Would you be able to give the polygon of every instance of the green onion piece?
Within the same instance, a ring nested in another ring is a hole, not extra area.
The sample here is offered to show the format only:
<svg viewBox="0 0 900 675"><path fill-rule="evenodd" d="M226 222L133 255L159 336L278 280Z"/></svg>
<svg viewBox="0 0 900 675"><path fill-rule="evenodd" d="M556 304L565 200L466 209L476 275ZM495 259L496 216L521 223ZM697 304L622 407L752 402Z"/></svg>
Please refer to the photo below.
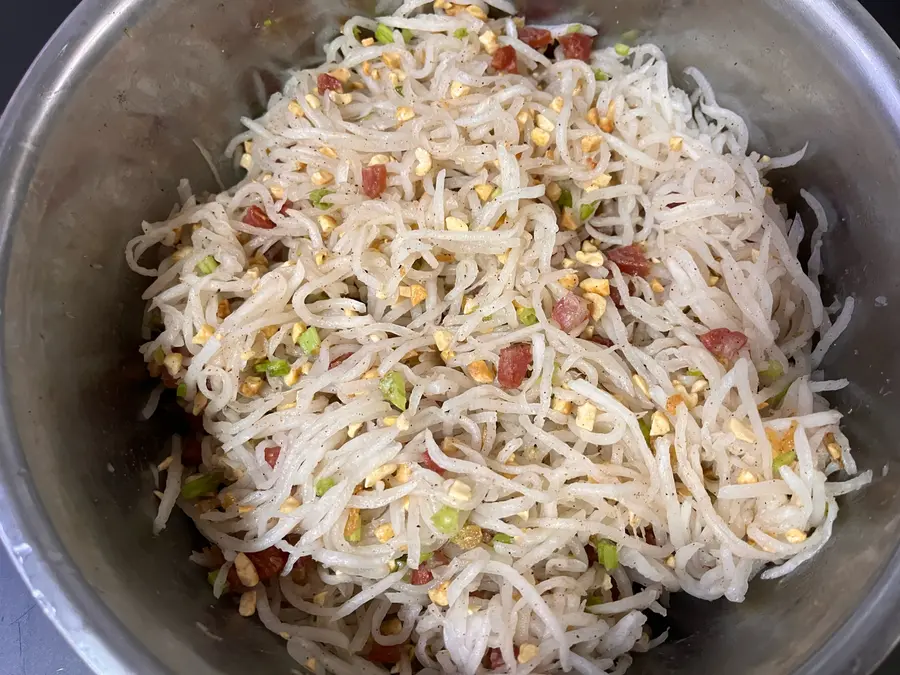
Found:
<svg viewBox="0 0 900 675"><path fill-rule="evenodd" d="M628 43L632 43L639 38L640 33L637 29L632 29L622 34L622 41Z"/></svg>
<svg viewBox="0 0 900 675"><path fill-rule="evenodd" d="M219 265L216 259L212 255L208 255L197 264L195 269L200 276L204 276L213 272Z"/></svg>
<svg viewBox="0 0 900 675"><path fill-rule="evenodd" d="M778 474L781 467L793 464L797 459L796 451L788 451L790 452L785 452L778 455L773 459L773 473Z"/></svg>
<svg viewBox="0 0 900 675"><path fill-rule="evenodd" d="M581 24L573 24L569 26L568 26L566 30L566 33L571 34L580 32L583 28Z"/></svg>
<svg viewBox="0 0 900 675"><path fill-rule="evenodd" d="M216 580L219 573L219 569L215 569L208 572L207 576L207 580L210 585L214 585Z"/></svg>
<svg viewBox="0 0 900 675"><path fill-rule="evenodd" d="M601 596L590 596L586 602L586 607L590 607L598 605L603 604L604 600Z"/></svg>
<svg viewBox="0 0 900 675"><path fill-rule="evenodd" d="M566 207L570 208L573 206L572 193L567 189L562 189L557 204L561 207Z"/></svg>
<svg viewBox="0 0 900 675"><path fill-rule="evenodd" d="M328 195L333 193L332 191L325 188L319 188L311 192L308 197L313 206L320 209L323 208L322 203L323 198Z"/></svg>
<svg viewBox="0 0 900 675"><path fill-rule="evenodd" d="M766 400L770 407L774 409L780 407L789 390L792 383L787 385L784 389L774 396Z"/></svg>
<svg viewBox="0 0 900 675"><path fill-rule="evenodd" d="M291 368L287 361L282 359L273 359L269 360L265 360L255 365L255 371L259 373L266 373L271 376L276 377L282 377L289 374L291 370Z"/></svg>
<svg viewBox="0 0 900 675"><path fill-rule="evenodd" d="M382 44L389 44L394 42L392 29L381 23L379 23L376 28L375 33L375 37L378 42Z"/></svg>
<svg viewBox="0 0 900 675"><path fill-rule="evenodd" d="M448 535L454 535L459 529L459 510L448 506L444 506L433 515L431 519L437 530L442 533Z"/></svg>
<svg viewBox="0 0 900 675"><path fill-rule="evenodd" d="M500 543L503 544L512 544L514 540L512 536L502 533L495 533L492 540L492 544Z"/></svg>
<svg viewBox="0 0 900 675"><path fill-rule="evenodd" d="M608 74L601 69L598 68L594 70L595 81L607 81L609 78Z"/></svg>
<svg viewBox="0 0 900 675"><path fill-rule="evenodd" d="M214 473L212 474L203 474L199 477L186 483L182 486L181 494L184 499L195 499L206 494L214 493L222 482L221 475Z"/></svg>
<svg viewBox="0 0 900 675"><path fill-rule="evenodd" d="M359 41L361 40L361 30L359 26L358 25L353 27L352 32L353 35L356 40Z"/></svg>
<svg viewBox="0 0 900 675"><path fill-rule="evenodd" d="M610 571L614 570L618 565L618 556L616 543L610 540L601 538L595 536L590 539L597 551L599 563L606 569Z"/></svg>
<svg viewBox="0 0 900 675"><path fill-rule="evenodd" d="M410 44L413 38L413 34L411 30L405 28L401 30L401 31L405 44Z"/></svg>
<svg viewBox="0 0 900 675"><path fill-rule="evenodd" d="M776 360L768 360L766 368L759 371L759 374L772 380L776 380L784 374L784 370L782 364Z"/></svg>
<svg viewBox="0 0 900 675"><path fill-rule="evenodd" d="M166 357L166 353L162 347L158 347L153 353L153 359L158 365L162 365L164 362Z"/></svg>
<svg viewBox="0 0 900 675"><path fill-rule="evenodd" d="M183 399L186 395L187 389L186 383L182 382L178 386L176 390L176 396Z"/></svg>
<svg viewBox="0 0 900 675"><path fill-rule="evenodd" d="M582 221L584 221L591 217L594 213L596 209L598 202L593 203L585 204L581 204L579 216Z"/></svg>
<svg viewBox="0 0 900 675"><path fill-rule="evenodd" d="M330 489L337 483L332 477L329 477L318 480L315 485L315 490L316 496L321 497Z"/></svg>
<svg viewBox="0 0 900 675"><path fill-rule="evenodd" d="M517 317L520 323L526 326L530 326L536 324L538 321L535 310L529 307L519 307L516 311Z"/></svg>
<svg viewBox="0 0 900 675"><path fill-rule="evenodd" d="M401 411L405 411L407 403L406 386L405 380L401 373L394 371L389 371L381 380L379 386L385 400L389 402Z"/></svg>
<svg viewBox="0 0 900 675"><path fill-rule="evenodd" d="M353 543L357 543L361 540L362 532L362 522L361 518L359 518L355 529L349 534L344 536L347 542Z"/></svg>
<svg viewBox="0 0 900 675"><path fill-rule="evenodd" d="M434 552L430 551L428 552L424 552L420 553L419 560L420 565L428 561L434 557Z"/></svg>
<svg viewBox="0 0 900 675"><path fill-rule="evenodd" d="M697 369L688 369L687 371L687 375L693 377L703 377L703 374L701 370Z"/></svg>
<svg viewBox="0 0 900 675"><path fill-rule="evenodd" d="M402 96L403 94L403 86L401 85L399 85L395 87L395 91L400 95Z"/></svg>
<svg viewBox="0 0 900 675"><path fill-rule="evenodd" d="M466 28L460 28L456 30L455 30L453 34L454 37L460 39L465 38L468 36L468 32Z"/></svg>
<svg viewBox="0 0 900 675"><path fill-rule="evenodd" d="M627 45L621 43L617 43L614 47L616 54L623 57L628 56L630 52L630 47Z"/></svg>
<svg viewBox="0 0 900 675"><path fill-rule="evenodd" d="M645 440L648 446L652 448L650 433L651 428L650 415L645 415L637 421L641 430Z"/></svg>
<svg viewBox="0 0 900 675"><path fill-rule="evenodd" d="M316 327L310 326L302 333L299 339L298 344L305 353L309 355L318 353L321 342Z"/></svg>

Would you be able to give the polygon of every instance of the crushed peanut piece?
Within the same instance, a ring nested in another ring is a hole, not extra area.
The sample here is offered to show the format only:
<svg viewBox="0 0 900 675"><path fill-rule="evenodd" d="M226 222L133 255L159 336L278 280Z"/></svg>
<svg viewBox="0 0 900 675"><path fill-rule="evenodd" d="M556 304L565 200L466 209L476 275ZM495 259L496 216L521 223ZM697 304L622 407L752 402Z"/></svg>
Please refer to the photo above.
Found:
<svg viewBox="0 0 900 675"><path fill-rule="evenodd" d="M452 99L460 98L467 95L471 92L471 87L460 82L455 80L451 82L449 91Z"/></svg>
<svg viewBox="0 0 900 675"><path fill-rule="evenodd" d="M591 192L608 186L612 180L612 176L604 172L583 186L584 192Z"/></svg>
<svg viewBox="0 0 900 675"><path fill-rule="evenodd" d="M549 107L557 113L561 112L564 105L564 98L557 96L551 102Z"/></svg>
<svg viewBox="0 0 900 675"><path fill-rule="evenodd" d="M578 225L573 217L570 209L564 207L559 224L562 229L569 231L574 231L578 229Z"/></svg>
<svg viewBox="0 0 900 675"><path fill-rule="evenodd" d="M184 356L178 352L174 352L165 356L163 364L171 377L176 378L182 366Z"/></svg>
<svg viewBox="0 0 900 675"><path fill-rule="evenodd" d="M602 267L604 263L605 259L602 253L598 251L596 252L590 252L578 251L575 255L576 260L581 263L593 267Z"/></svg>
<svg viewBox="0 0 900 675"><path fill-rule="evenodd" d="M343 532L345 539L352 539L354 537L361 526L361 518L360 509L356 508L350 508L348 511L348 515Z"/></svg>
<svg viewBox="0 0 900 675"><path fill-rule="evenodd" d="M319 99L316 95L312 94L306 94L305 99L308 104L312 109L317 110L321 104Z"/></svg>
<svg viewBox="0 0 900 675"><path fill-rule="evenodd" d="M487 30L479 36L479 40L488 55L493 55L499 47L497 36L492 30Z"/></svg>
<svg viewBox="0 0 900 675"><path fill-rule="evenodd" d="M533 143L540 147L548 146L550 142L550 134L546 131L539 128L534 128L531 132L530 136Z"/></svg>
<svg viewBox="0 0 900 675"><path fill-rule="evenodd" d="M464 525L450 540L464 550L471 550L479 546L483 540L483 533L481 528L477 525L471 523Z"/></svg>
<svg viewBox="0 0 900 675"><path fill-rule="evenodd" d="M600 320L605 313L607 306L607 302L606 298L598 294L590 293L585 293L583 297L591 303L591 316L594 321Z"/></svg>
<svg viewBox="0 0 900 675"><path fill-rule="evenodd" d="M458 504L464 504L471 500L473 492L471 487L466 483L460 480L453 480L453 481L448 489L448 495L452 500Z"/></svg>
<svg viewBox="0 0 900 675"><path fill-rule="evenodd" d="M409 465L404 463L399 465L394 475L394 479L398 484L402 484L407 483L410 479L412 475L412 471Z"/></svg>
<svg viewBox="0 0 900 675"><path fill-rule="evenodd" d="M461 219L453 216L449 216L445 218L445 226L448 231L456 231L461 232L470 230L467 223Z"/></svg>
<svg viewBox="0 0 900 675"><path fill-rule="evenodd" d="M241 594L239 605L239 612L240 616L247 617L253 616L256 610L257 600L256 591L252 589Z"/></svg>
<svg viewBox="0 0 900 675"><path fill-rule="evenodd" d="M396 118L400 123L405 122L410 120L415 117L415 113L412 107L404 106L399 106L396 111Z"/></svg>
<svg viewBox="0 0 900 675"><path fill-rule="evenodd" d="M532 118L533 114L532 111L526 109L522 109L516 116L517 123L520 128L525 126Z"/></svg>
<svg viewBox="0 0 900 675"><path fill-rule="evenodd" d="M388 416L383 419L383 421L384 425L390 427L395 425L397 421L397 417L395 416Z"/></svg>
<svg viewBox="0 0 900 675"><path fill-rule="evenodd" d="M415 307L427 298L427 292L423 285L414 284L409 287L410 291L410 296L411 306Z"/></svg>
<svg viewBox="0 0 900 675"><path fill-rule="evenodd" d="M582 138L580 142L582 151L583 153L588 154L595 152L600 149L602 142L602 137L598 135L591 135Z"/></svg>
<svg viewBox="0 0 900 675"><path fill-rule="evenodd" d="M488 184L479 184L474 187L474 190L481 201L483 203L488 201L495 190L495 186Z"/></svg>
<svg viewBox="0 0 900 675"><path fill-rule="evenodd" d="M391 157L385 154L376 154L369 160L368 165L369 167L377 165L386 164L390 163L393 159Z"/></svg>
<svg viewBox="0 0 900 675"><path fill-rule="evenodd" d="M380 629L382 635L396 635L401 633L403 629L403 625L399 618L394 617L382 623Z"/></svg>
<svg viewBox="0 0 900 675"><path fill-rule="evenodd" d="M465 7L465 11L477 19L483 21L487 21L487 15L484 10L480 6L472 4Z"/></svg>
<svg viewBox="0 0 900 675"><path fill-rule="evenodd" d="M588 293L593 293L605 297L610 295L610 283L608 279L602 279L588 278L581 282L579 285L582 290Z"/></svg>
<svg viewBox="0 0 900 675"><path fill-rule="evenodd" d="M362 427L362 423L354 423L347 426L347 434L349 438L354 438Z"/></svg>
<svg viewBox="0 0 900 675"><path fill-rule="evenodd" d="M204 410L208 403L207 397L201 392L197 392L194 399L192 409L192 414L195 416L199 415Z"/></svg>
<svg viewBox="0 0 900 675"><path fill-rule="evenodd" d="M464 296L463 310L463 314L466 315L472 314L478 307L477 301L473 297Z"/></svg>
<svg viewBox="0 0 900 675"><path fill-rule="evenodd" d="M396 69L400 68L401 64L401 55L396 52L384 52L381 57L382 60L389 68Z"/></svg>
<svg viewBox="0 0 900 675"><path fill-rule="evenodd" d="M444 581L436 587L428 591L428 596L434 604L444 607L449 605L447 594L450 583L450 581Z"/></svg>
<svg viewBox="0 0 900 675"><path fill-rule="evenodd" d="M573 406L572 400L571 401L554 396L552 400L551 408L555 411L567 415L571 413Z"/></svg>
<svg viewBox="0 0 900 675"><path fill-rule="evenodd" d="M211 336L212 337L215 331L214 327L208 324L204 324L197 333L192 337L192 344L205 345Z"/></svg>
<svg viewBox="0 0 900 675"><path fill-rule="evenodd" d="M301 504L297 498L293 496L289 496L282 504L279 509L280 512L284 514L288 514L292 512L298 508Z"/></svg>
<svg viewBox="0 0 900 675"><path fill-rule="evenodd" d="M326 170L319 170L314 172L310 178L311 182L315 185L320 186L328 184L332 182L334 178L333 174Z"/></svg>
<svg viewBox="0 0 900 675"><path fill-rule="evenodd" d="M305 115L301 105L295 100L291 100L288 105L288 110L297 117L304 117Z"/></svg>
<svg viewBox="0 0 900 675"><path fill-rule="evenodd" d="M598 410L593 404L587 402L577 407L575 423L578 427L591 432L593 429Z"/></svg>
<svg viewBox="0 0 900 675"><path fill-rule="evenodd" d="M728 425L729 430L737 439L751 443L756 443L756 437L750 428L736 418L733 417L729 420Z"/></svg>
<svg viewBox="0 0 900 675"><path fill-rule="evenodd" d="M546 187L546 195L551 201L556 202L560 198L562 193L562 189L560 185L555 182L550 182Z"/></svg>
<svg viewBox="0 0 900 675"><path fill-rule="evenodd" d="M329 146L324 146L317 151L324 156L328 157L332 159L337 159L337 153L334 149Z"/></svg>
<svg viewBox="0 0 900 675"><path fill-rule="evenodd" d="M518 663L523 664L527 663L539 655L540 650L537 645L530 643L524 643L519 646L519 652L516 658L517 658Z"/></svg>
<svg viewBox="0 0 900 675"><path fill-rule="evenodd" d="M248 376L242 383L239 390L241 394L247 397L253 397L258 394L263 384L262 378L255 376Z"/></svg>
<svg viewBox="0 0 900 675"><path fill-rule="evenodd" d="M486 384L494 382L494 372L492 366L483 360L478 360L470 363L467 367L467 371L472 379L479 383Z"/></svg>
<svg viewBox="0 0 900 675"><path fill-rule="evenodd" d="M793 544L797 544L801 543L807 539L807 534L801 530L796 528L792 528L785 532L785 538L789 543Z"/></svg>
<svg viewBox="0 0 900 675"><path fill-rule="evenodd" d="M238 552L234 560L234 565L240 582L245 586L251 588L255 587L259 582L259 577L256 569L252 562L244 552Z"/></svg>
<svg viewBox="0 0 900 675"><path fill-rule="evenodd" d="M753 484L759 481L756 476L753 472L745 469L741 471L737 478L737 484L742 485Z"/></svg>
<svg viewBox="0 0 900 675"><path fill-rule="evenodd" d="M570 272L559 279L558 283L565 289L570 291L577 287L579 282L578 274L574 272Z"/></svg>
<svg viewBox="0 0 900 675"><path fill-rule="evenodd" d="M649 434L652 437L663 436L671 431L671 425L665 414L660 411L655 411L651 417L651 428Z"/></svg>
<svg viewBox="0 0 900 675"><path fill-rule="evenodd" d="M381 543L385 543L394 537L395 535L392 525L390 523L386 523L375 528L374 533L377 540Z"/></svg>
<svg viewBox="0 0 900 675"><path fill-rule="evenodd" d="M657 278L653 278L650 283L651 289L656 293L662 293L665 289L661 282Z"/></svg>
<svg viewBox="0 0 900 675"><path fill-rule="evenodd" d="M669 139L669 147L671 151L676 152L681 151L683 144L683 138L674 136Z"/></svg>
<svg viewBox="0 0 900 675"><path fill-rule="evenodd" d="M330 75L341 82L342 84L346 84L349 80L351 76L350 70L346 68L338 68L329 72Z"/></svg>
<svg viewBox="0 0 900 675"><path fill-rule="evenodd" d="M423 148L416 148L414 153L417 161L415 172L415 176L423 177L429 173L433 166L433 162L431 154Z"/></svg>
<svg viewBox="0 0 900 675"><path fill-rule="evenodd" d="M449 348L452 340L452 334L446 330L436 330L433 335L434 341L439 351L443 351Z"/></svg>

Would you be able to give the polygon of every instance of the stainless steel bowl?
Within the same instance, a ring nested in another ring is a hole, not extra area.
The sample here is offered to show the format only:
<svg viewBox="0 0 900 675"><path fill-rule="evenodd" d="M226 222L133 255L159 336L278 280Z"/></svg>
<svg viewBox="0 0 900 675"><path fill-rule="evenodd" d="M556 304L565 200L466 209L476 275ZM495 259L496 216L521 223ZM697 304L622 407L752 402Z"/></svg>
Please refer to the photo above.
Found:
<svg viewBox="0 0 900 675"><path fill-rule="evenodd" d="M255 623L215 607L201 571L186 560L193 536L185 522L174 522L160 538L151 537L150 467L160 456L162 425L136 421L149 387L135 349L139 343L141 281L125 267L122 249L144 217L162 217L173 206L177 180L185 175L199 188L213 184L192 139L221 150L254 99L254 73L268 82L286 66L313 62L344 17L391 9L389 2L338 0L85 0L45 48L22 84L0 123L0 230L4 376L0 389L0 521L3 539L46 612L98 673L209 673L290 672L284 644ZM756 582L743 605L674 599L670 643L637 660L634 673L856 674L870 672L900 636L900 471L893 465L900 424L895 389L900 383L900 290L900 88L900 52L854 0L654 0L555 2L540 0L522 5L533 20L589 20L612 40L624 30L638 28L665 47L677 72L691 64L704 70L724 101L752 121L754 148L775 155L811 144L806 162L778 177L777 192L793 205L799 186L808 186L827 203L834 220L826 241L827 292L858 299L853 324L827 360L828 373L854 382L836 398L861 464L876 471L876 484L844 500L835 538L816 560L781 582Z"/></svg>

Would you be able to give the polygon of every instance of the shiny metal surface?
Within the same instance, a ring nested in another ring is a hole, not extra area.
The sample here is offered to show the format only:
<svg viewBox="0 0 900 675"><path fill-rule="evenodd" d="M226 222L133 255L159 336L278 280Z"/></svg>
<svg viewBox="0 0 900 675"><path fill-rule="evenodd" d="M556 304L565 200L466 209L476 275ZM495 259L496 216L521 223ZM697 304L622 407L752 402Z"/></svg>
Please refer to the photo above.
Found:
<svg viewBox="0 0 900 675"><path fill-rule="evenodd" d="M174 186L183 175L200 187L214 187L192 140L220 150L254 103L253 72L275 73L317 59L322 45L351 13L374 11L374 2L271 0L86 0L53 38L24 81L0 123L0 262L3 380L0 390L0 533L45 610L98 673L287 673L293 667L279 639L211 597L200 570L185 560L194 537L184 522L175 521L159 539L151 536L150 466L159 458L162 424L135 421L148 390L138 357L141 281L126 268L121 249L145 217L162 217L175 201ZM757 582L743 606L674 599L671 642L636 662L633 673L857 674L870 672L900 636L900 472L894 464L900 425L893 382L900 378L900 357L894 345L900 324L900 233L893 222L900 207L900 52L853 0L634 0L619 3L538 1L520 4L533 20L586 19L613 39L624 30L640 28L665 47L676 71L693 64L705 71L723 101L751 119L755 149L777 155L810 142L808 160L777 183L781 198L795 204L798 185L808 186L827 203L835 219L825 247L830 292L857 297L855 322L827 360L828 373L854 382L838 399L861 464L876 471L877 483L844 501L834 541L815 562L780 582Z"/></svg>

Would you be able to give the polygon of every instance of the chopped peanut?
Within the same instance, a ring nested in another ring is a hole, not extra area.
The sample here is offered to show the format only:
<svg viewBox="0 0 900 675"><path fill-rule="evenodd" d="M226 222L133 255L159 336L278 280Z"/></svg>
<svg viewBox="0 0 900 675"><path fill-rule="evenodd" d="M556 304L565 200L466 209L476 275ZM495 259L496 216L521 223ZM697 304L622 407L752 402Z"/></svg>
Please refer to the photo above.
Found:
<svg viewBox="0 0 900 675"><path fill-rule="evenodd" d="M360 510L357 508L350 508L348 511L348 515L344 529L344 535L345 539L352 539L361 525L361 519Z"/></svg>
<svg viewBox="0 0 900 675"><path fill-rule="evenodd" d="M474 190L481 201L483 203L488 201L496 188L490 184L479 184L474 187Z"/></svg>
<svg viewBox="0 0 900 675"><path fill-rule="evenodd" d="M334 177L332 173L326 170L320 170L313 173L310 179L313 184L319 186L325 185L330 183L333 181Z"/></svg>
<svg viewBox="0 0 900 675"><path fill-rule="evenodd" d="M558 183L554 182L550 182L546 187L546 196L552 201L556 202L561 196L562 190Z"/></svg>
<svg viewBox="0 0 900 675"><path fill-rule="evenodd" d="M671 431L671 425L666 415L659 411L655 411L651 417L651 428L649 434L652 437L663 436Z"/></svg>
<svg viewBox="0 0 900 675"><path fill-rule="evenodd" d="M396 118L400 123L405 122L410 120L414 118L415 114L414 110L410 107L406 106L399 106L396 111Z"/></svg>
<svg viewBox="0 0 900 675"><path fill-rule="evenodd" d="M350 70L346 68L338 68L329 72L330 75L341 82L342 84L346 84L349 80L351 76Z"/></svg>
<svg viewBox="0 0 900 675"><path fill-rule="evenodd" d="M326 215L320 215L317 220L320 228L323 235L327 235L337 226L337 222L332 216Z"/></svg>
<svg viewBox="0 0 900 675"><path fill-rule="evenodd" d="M448 216L450 217L445 218L445 226L448 231L458 231L460 232L469 230L469 227L467 223L461 219L453 216Z"/></svg>
<svg viewBox="0 0 900 675"><path fill-rule="evenodd" d="M683 146L683 138L674 136L669 139L669 147L671 151L676 152L680 151Z"/></svg>
<svg viewBox="0 0 900 675"><path fill-rule="evenodd" d="M559 224L562 229L569 231L574 231L578 229L578 225L573 217L570 209L564 207Z"/></svg>
<svg viewBox="0 0 900 675"><path fill-rule="evenodd" d="M397 470L398 465L394 464L385 464L368 474L364 481L364 487L369 488L375 486L378 482L391 475Z"/></svg>
<svg viewBox="0 0 900 675"><path fill-rule="evenodd" d="M532 111L523 109L516 116L517 123L519 127L523 127L531 120L532 116Z"/></svg>
<svg viewBox="0 0 900 675"><path fill-rule="evenodd" d="M788 542L792 544L797 544L801 543L807 539L807 534L801 530L795 528L791 528L785 533L785 537Z"/></svg>
<svg viewBox="0 0 900 675"><path fill-rule="evenodd" d="M582 186L585 192L591 192L608 186L612 180L612 176L606 173L603 173L588 183Z"/></svg>
<svg viewBox="0 0 900 675"><path fill-rule="evenodd" d="M743 485L752 484L758 482L758 480L755 474L748 470L742 470L737 478L737 484Z"/></svg>
<svg viewBox="0 0 900 675"><path fill-rule="evenodd" d="M449 604L447 592L451 581L444 581L436 587L428 591L428 596L434 604L444 607L448 606Z"/></svg>
<svg viewBox="0 0 900 675"><path fill-rule="evenodd" d="M183 355L178 352L174 352L165 356L163 364L171 377L173 378L177 377L183 362Z"/></svg>
<svg viewBox="0 0 900 675"><path fill-rule="evenodd" d="M472 379L479 383L485 384L494 382L494 374L492 366L483 360L478 360L470 363L467 367L467 371Z"/></svg>
<svg viewBox="0 0 900 675"><path fill-rule="evenodd" d="M736 418L732 417L729 421L728 426L730 432L738 439L747 442L752 443L756 443L756 437L750 428Z"/></svg>
<svg viewBox="0 0 900 675"><path fill-rule="evenodd" d="M499 47L497 36L492 30L487 30L478 37L479 41L484 48L487 54L492 55L496 52Z"/></svg>
<svg viewBox="0 0 900 675"><path fill-rule="evenodd" d="M392 525L388 523L375 527L374 534L377 540L382 543L385 543L394 537L395 535Z"/></svg>
<svg viewBox="0 0 900 675"><path fill-rule="evenodd" d="M580 288L587 293L591 293L606 297L610 295L610 284L608 279L601 279L587 278L579 284Z"/></svg>
<svg viewBox="0 0 900 675"><path fill-rule="evenodd" d="M519 652L517 656L517 661L521 664L527 663L539 655L539 647L531 643L524 643L519 646Z"/></svg>
<svg viewBox="0 0 900 675"><path fill-rule="evenodd" d="M393 69L397 69L401 67L401 57L399 53L395 52L387 52L381 55L382 60L388 67Z"/></svg>
<svg viewBox="0 0 900 675"><path fill-rule="evenodd" d="M306 101L311 108L315 110L319 108L321 104L317 96L313 94L308 94L304 97Z"/></svg>
<svg viewBox="0 0 900 675"><path fill-rule="evenodd" d="M607 302L606 298L598 294L590 293L585 293L583 297L591 303L591 316L594 321L597 321L601 319L605 312L607 307Z"/></svg>
<svg viewBox="0 0 900 675"><path fill-rule="evenodd" d="M215 331L214 327L208 324L204 324L197 333L192 337L192 344L205 345L211 336L212 337Z"/></svg>
<svg viewBox="0 0 900 675"><path fill-rule="evenodd" d="M651 280L650 285L652 290L656 293L660 293L664 292L665 288L658 279L655 278Z"/></svg>
<svg viewBox="0 0 900 675"><path fill-rule="evenodd" d="M369 160L368 165L369 167L377 165L386 164L390 163L393 159L387 155L383 154L376 154Z"/></svg>
<svg viewBox="0 0 900 675"><path fill-rule="evenodd" d="M414 284L409 287L410 291L410 299L412 307L415 307L427 298L427 291L422 285Z"/></svg>
<svg viewBox="0 0 900 675"><path fill-rule="evenodd" d="M588 402L577 407L575 425L587 431L592 431L598 410L594 405Z"/></svg>
<svg viewBox="0 0 900 675"><path fill-rule="evenodd" d="M349 438L354 438L362 427L362 423L356 423L348 425L347 430L347 434Z"/></svg>
<svg viewBox="0 0 900 675"><path fill-rule="evenodd" d="M460 98L467 95L471 92L471 87L470 87L455 80L451 82L450 89L450 96L455 99Z"/></svg>
<svg viewBox="0 0 900 675"><path fill-rule="evenodd" d="M417 148L414 153L417 160L415 171L416 176L422 177L429 173L433 166L433 162L431 154L423 148Z"/></svg>
<svg viewBox="0 0 900 675"><path fill-rule="evenodd" d="M481 528L477 525L470 523L463 526L452 538L452 542L464 550L471 550L479 546L483 540L483 533Z"/></svg>
<svg viewBox="0 0 900 675"><path fill-rule="evenodd" d="M452 334L446 330L436 330L433 335L434 341L439 351L443 351L449 348L452 340Z"/></svg>
<svg viewBox="0 0 900 675"><path fill-rule="evenodd" d="M239 605L239 612L240 616L247 617L253 616L256 610L257 598L256 591L251 589L251 590L245 592L241 595Z"/></svg>
<svg viewBox="0 0 900 675"><path fill-rule="evenodd" d="M337 159L337 153L334 149L329 146L324 146L317 151L323 155L332 159Z"/></svg>
<svg viewBox="0 0 900 675"><path fill-rule="evenodd" d="M598 251L596 252L590 252L578 251L575 255L576 260L581 263L593 267L602 267L604 263L605 259L602 253Z"/></svg>
<svg viewBox="0 0 900 675"><path fill-rule="evenodd" d="M301 105L295 100L291 100L288 105L289 111L297 117L304 117L305 115Z"/></svg>
<svg viewBox="0 0 900 675"><path fill-rule="evenodd" d="M559 398L554 396L552 400L551 408L555 411L567 415L571 413L573 406L572 401L567 400Z"/></svg>
<svg viewBox="0 0 900 675"><path fill-rule="evenodd" d="M454 480L451 484L448 490L448 496L455 502L459 504L464 504L472 498L472 488L466 483L460 480Z"/></svg>
<svg viewBox="0 0 900 675"><path fill-rule="evenodd" d="M557 96L551 102L549 107L557 113L561 112L564 105L564 98Z"/></svg>
<svg viewBox="0 0 900 675"><path fill-rule="evenodd" d="M544 147L549 145L550 141L550 134L544 130L539 128L536 128L531 131L531 138L532 142L536 145L540 147Z"/></svg>
<svg viewBox="0 0 900 675"><path fill-rule="evenodd" d="M404 463L398 466L397 470L394 475L394 479L398 484L402 484L407 483L410 479L412 475L412 471L409 465Z"/></svg>
<svg viewBox="0 0 900 675"><path fill-rule="evenodd" d="M238 552L234 560L234 565L240 582L245 586L251 588L256 586L259 582L259 577L256 569L252 562L244 552Z"/></svg>
<svg viewBox="0 0 900 675"><path fill-rule="evenodd" d="M483 9L480 6L472 4L465 7L465 11L477 19L483 21L487 21L487 15Z"/></svg>
<svg viewBox="0 0 900 675"><path fill-rule="evenodd" d="M588 154L598 151L602 144L602 137L598 135L592 135L581 138L581 148L583 153Z"/></svg>
<svg viewBox="0 0 900 675"><path fill-rule="evenodd" d="M247 397L253 397L258 394L263 384L262 378L255 376L248 376L240 386L240 393Z"/></svg>
<svg viewBox="0 0 900 675"><path fill-rule="evenodd" d="M555 124L542 114L538 113L535 117L536 126L540 129L549 133L555 131Z"/></svg>
<svg viewBox="0 0 900 675"><path fill-rule="evenodd" d="M289 496L282 504L279 509L280 512L284 514L288 514L292 512L298 508L301 504L297 498L293 496Z"/></svg>
<svg viewBox="0 0 900 675"><path fill-rule="evenodd" d="M403 627L402 622L397 618L395 617L383 622L380 628L382 635L396 635L402 632Z"/></svg>
<svg viewBox="0 0 900 675"><path fill-rule="evenodd" d="M572 290L578 286L579 280L578 274L574 272L570 272L559 279L558 283L567 290Z"/></svg>

